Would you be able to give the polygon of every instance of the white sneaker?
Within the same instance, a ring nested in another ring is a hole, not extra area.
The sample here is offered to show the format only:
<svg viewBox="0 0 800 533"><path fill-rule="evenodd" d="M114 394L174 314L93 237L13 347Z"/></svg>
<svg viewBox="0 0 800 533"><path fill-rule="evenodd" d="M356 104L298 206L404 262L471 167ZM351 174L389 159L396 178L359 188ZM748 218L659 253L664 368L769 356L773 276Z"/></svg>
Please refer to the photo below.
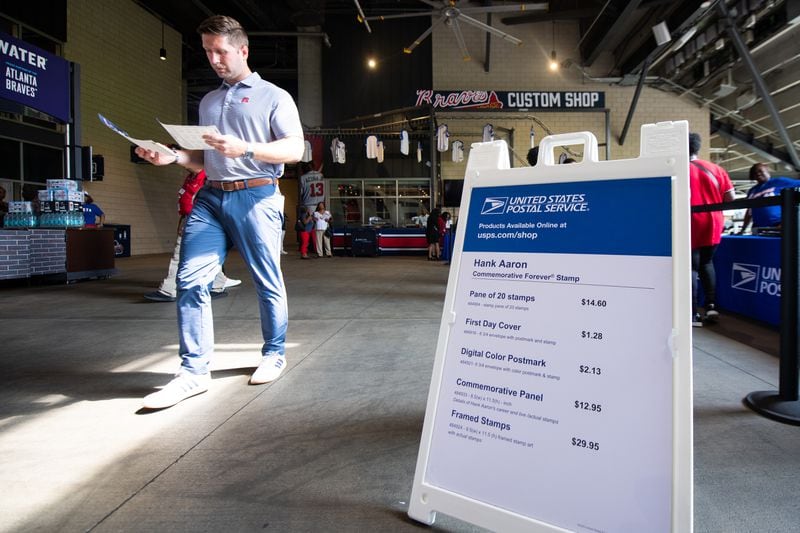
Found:
<svg viewBox="0 0 800 533"><path fill-rule="evenodd" d="M182 370L166 385L160 390L147 396L143 400L143 407L149 409L161 409L170 407L188 398L202 393L207 391L210 383L210 374L196 375L184 370Z"/></svg>
<svg viewBox="0 0 800 533"><path fill-rule="evenodd" d="M288 252L284 250L282 250L281 253L281 255L288 255Z"/></svg>
<svg viewBox="0 0 800 533"><path fill-rule="evenodd" d="M225 289L238 286L239 285L241 285L242 281L237 279L227 278L225 283L224 284L223 288Z"/></svg>
<svg viewBox="0 0 800 533"><path fill-rule="evenodd" d="M262 361L250 378L250 384L255 385L268 383L278 378L283 371L286 365L286 361L285 356L278 354L272 354L270 355L263 356Z"/></svg>

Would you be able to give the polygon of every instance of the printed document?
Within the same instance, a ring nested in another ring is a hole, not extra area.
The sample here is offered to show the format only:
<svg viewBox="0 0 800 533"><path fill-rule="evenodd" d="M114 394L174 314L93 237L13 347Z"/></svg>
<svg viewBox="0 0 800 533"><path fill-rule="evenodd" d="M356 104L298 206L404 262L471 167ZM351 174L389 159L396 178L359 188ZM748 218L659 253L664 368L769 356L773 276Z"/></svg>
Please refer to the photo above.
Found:
<svg viewBox="0 0 800 533"><path fill-rule="evenodd" d="M181 148L192 150L203 150L211 148L201 139L204 134L220 134L215 126L200 126L170 125L164 124L158 121L167 131ZM155 152L170 157L175 155L175 151L163 144L150 140L135 139L104 116L98 112L98 117L103 124L126 139L130 142L138 146Z"/></svg>

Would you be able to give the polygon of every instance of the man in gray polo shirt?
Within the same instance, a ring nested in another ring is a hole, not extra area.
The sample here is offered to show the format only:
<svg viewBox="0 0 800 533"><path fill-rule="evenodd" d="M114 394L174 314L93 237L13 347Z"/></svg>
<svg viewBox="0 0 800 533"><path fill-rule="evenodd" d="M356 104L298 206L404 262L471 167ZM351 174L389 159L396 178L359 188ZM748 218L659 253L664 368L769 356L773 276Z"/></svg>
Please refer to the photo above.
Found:
<svg viewBox="0 0 800 533"><path fill-rule="evenodd" d="M285 338L288 321L286 294L280 264L282 214L284 200L277 187L277 179L282 175L284 164L299 161L304 151L303 131L296 106L287 92L264 80L246 65L249 52L247 35L236 20L223 16L211 16L198 27L209 63L223 81L221 87L207 94L200 103L200 125L216 125L221 135L205 135L207 150L179 150L172 158L138 148L138 155L157 165L177 164L196 172L204 168L208 176L206 187L199 192L184 230L178 277L177 297L181 368L175 378L162 389L145 397L143 407L153 409L165 408L207 390L210 381L209 364L214 347L213 325L209 287L231 246L235 246L250 268L259 298L263 344L261 362L249 380L252 385L276 380L285 368Z"/></svg>

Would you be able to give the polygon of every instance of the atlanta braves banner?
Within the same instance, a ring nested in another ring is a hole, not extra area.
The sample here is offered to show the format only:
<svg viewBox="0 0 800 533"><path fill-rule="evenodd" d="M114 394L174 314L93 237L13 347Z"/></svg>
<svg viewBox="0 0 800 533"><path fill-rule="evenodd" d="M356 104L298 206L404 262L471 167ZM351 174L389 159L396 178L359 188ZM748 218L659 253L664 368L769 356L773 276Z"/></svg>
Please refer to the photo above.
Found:
<svg viewBox="0 0 800 533"><path fill-rule="evenodd" d="M0 31L0 65L3 75L3 82L0 88L0 98L10 100L44 112L65 122L69 122L69 63L64 59L23 41L14 38Z"/></svg>

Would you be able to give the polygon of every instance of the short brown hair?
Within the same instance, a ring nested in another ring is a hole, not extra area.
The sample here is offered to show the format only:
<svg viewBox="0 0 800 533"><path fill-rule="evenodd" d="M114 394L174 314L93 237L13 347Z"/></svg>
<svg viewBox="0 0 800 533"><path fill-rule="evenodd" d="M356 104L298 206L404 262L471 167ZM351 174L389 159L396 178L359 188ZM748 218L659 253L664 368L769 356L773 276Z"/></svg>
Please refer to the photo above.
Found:
<svg viewBox="0 0 800 533"><path fill-rule="evenodd" d="M238 21L230 17L221 15L214 15L204 20L198 27L197 31L200 35L209 34L227 37L229 43L235 46L248 46L249 43L247 34Z"/></svg>

